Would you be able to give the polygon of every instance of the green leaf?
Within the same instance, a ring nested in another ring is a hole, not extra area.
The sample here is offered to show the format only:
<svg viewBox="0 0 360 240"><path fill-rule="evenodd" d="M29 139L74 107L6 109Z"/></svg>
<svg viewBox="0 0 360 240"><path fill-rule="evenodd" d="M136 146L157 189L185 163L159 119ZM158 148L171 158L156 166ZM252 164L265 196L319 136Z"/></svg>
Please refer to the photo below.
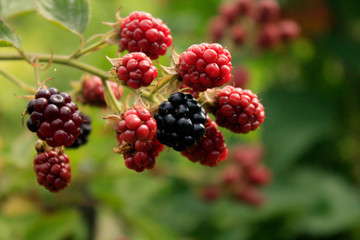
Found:
<svg viewBox="0 0 360 240"><path fill-rule="evenodd" d="M39 13L44 17L50 21L67 29L74 33L79 34L83 33L87 26L90 16L90 8L88 0L37 0L37 8Z"/></svg>
<svg viewBox="0 0 360 240"><path fill-rule="evenodd" d="M33 0L15 0L17 1L11 0L0 0L0 16L3 18L7 18L12 17L18 15L22 13L29 12L35 9L35 1Z"/></svg>
<svg viewBox="0 0 360 240"><path fill-rule="evenodd" d="M0 47L9 47L13 46L19 49L22 43L20 36L16 35L8 24L7 24L2 20L0 20Z"/></svg>

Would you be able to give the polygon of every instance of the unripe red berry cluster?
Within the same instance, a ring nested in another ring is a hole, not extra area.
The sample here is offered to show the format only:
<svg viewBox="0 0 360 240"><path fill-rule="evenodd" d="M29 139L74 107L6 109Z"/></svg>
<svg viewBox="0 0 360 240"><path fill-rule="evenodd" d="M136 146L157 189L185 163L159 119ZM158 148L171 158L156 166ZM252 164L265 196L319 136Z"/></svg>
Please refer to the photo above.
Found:
<svg viewBox="0 0 360 240"><path fill-rule="evenodd" d="M133 89L137 89L143 86L145 87L150 85L155 78L156 78L158 74L158 70L153 64L150 58L145 55L144 53L140 52L130 53L125 55L122 59L122 64L116 69L119 79L123 81L126 85Z"/></svg>
<svg viewBox="0 0 360 240"><path fill-rule="evenodd" d="M280 6L276 0L261 0L257 1L251 0L229 0L219 5L218 11L218 15L209 22L210 34L213 41L218 42L222 41L227 36L231 39L236 46L242 45L248 41L252 41L256 38L255 42L247 42L250 44L260 48L270 48L275 46L281 42L288 42L299 37L300 33L300 28L297 22L289 19L284 20L280 20Z"/></svg>
<svg viewBox="0 0 360 240"><path fill-rule="evenodd" d="M221 196L226 195L237 201L247 203L255 206L259 206L264 202L264 198L258 189L270 183L272 176L270 170L263 165L262 160L264 152L262 146L239 146L232 149L232 153L227 166L224 167L220 173L220 181L215 185L206 186L203 190L202 196L205 200L210 201L215 200Z"/></svg>
<svg viewBox="0 0 360 240"><path fill-rule="evenodd" d="M123 114L122 118L119 122L116 130L118 133L120 138L124 141L130 144L134 144L138 140L143 142L147 142L153 139L153 138L156 133L157 128L156 121L151 115L150 111L143 107L135 107L137 108L132 108L128 110Z"/></svg>
<svg viewBox="0 0 360 240"><path fill-rule="evenodd" d="M179 73L184 84L196 91L204 91L209 88L219 87L225 84L230 80L232 67L231 60L231 56L230 52L219 44L213 43L214 44L203 43L190 46L187 50L180 55Z"/></svg>
<svg viewBox="0 0 360 240"><path fill-rule="evenodd" d="M205 126L206 131L204 137L197 143L193 146L184 151L181 152L182 155L186 157L193 162L200 162L202 165L211 166L211 167L216 166L222 161L226 159L228 154L228 150L225 142L223 134L219 131L215 122L213 122L208 116Z"/></svg>
<svg viewBox="0 0 360 240"><path fill-rule="evenodd" d="M232 86L227 86L220 90L216 97L215 102L209 109L216 117L216 123L220 126L224 127L236 133L247 133L256 129L263 123L265 116L264 107L259 101L257 95L250 90L244 90L240 88L235 88Z"/></svg>
<svg viewBox="0 0 360 240"><path fill-rule="evenodd" d="M155 165L155 160L164 148L162 144L157 141L156 134L157 127L155 119L151 115L150 111L144 107L137 106L128 110L122 115L120 121L119 120L116 127L117 139L119 143L119 152L123 154L126 167L134 170L141 173L144 169L152 169Z"/></svg>
<svg viewBox="0 0 360 240"><path fill-rule="evenodd" d="M170 34L170 30L167 25L163 23L161 19L155 18L149 13L139 11L135 11L130 14L125 18L121 20L121 27L120 31L121 39L121 51L126 50L130 52L143 52L152 59L157 59L160 55L164 55L166 52L168 47L172 46L172 38Z"/></svg>
<svg viewBox="0 0 360 240"><path fill-rule="evenodd" d="M77 100L78 100L83 103L86 104L105 107L106 105L104 94L104 87L100 77L96 76L94 76L90 77L86 75L83 80L81 93ZM122 86L115 83L116 82L107 81L107 83L110 87L115 97L119 100L123 94L123 90Z"/></svg>

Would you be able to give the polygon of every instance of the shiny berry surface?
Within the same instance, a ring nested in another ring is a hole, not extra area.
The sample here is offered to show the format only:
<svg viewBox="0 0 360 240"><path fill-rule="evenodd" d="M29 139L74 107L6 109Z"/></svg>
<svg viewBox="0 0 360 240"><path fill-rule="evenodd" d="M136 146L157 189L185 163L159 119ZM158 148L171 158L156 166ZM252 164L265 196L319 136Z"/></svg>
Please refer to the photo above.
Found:
<svg viewBox="0 0 360 240"><path fill-rule="evenodd" d="M163 23L161 19L155 18L150 14L145 12L135 11L121 21L121 30L120 34L121 36L121 51L126 50L130 52L142 52L146 54L149 58L153 59L157 59L160 55L164 55L166 52L168 47L170 47L172 43L172 38L170 34L170 30L167 25Z"/></svg>
<svg viewBox="0 0 360 240"><path fill-rule="evenodd" d="M219 44L215 43L211 44L205 43L190 46L187 51L182 53L180 57L179 73L184 84L196 91L204 91L209 88L220 87L229 81L231 77L231 72L232 68L230 52Z"/></svg>

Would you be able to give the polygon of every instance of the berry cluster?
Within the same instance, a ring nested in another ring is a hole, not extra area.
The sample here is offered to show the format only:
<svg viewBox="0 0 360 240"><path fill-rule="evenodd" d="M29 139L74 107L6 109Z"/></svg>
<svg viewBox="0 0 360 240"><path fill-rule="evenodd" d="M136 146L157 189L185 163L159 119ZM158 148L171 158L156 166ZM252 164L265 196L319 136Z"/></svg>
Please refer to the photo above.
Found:
<svg viewBox="0 0 360 240"><path fill-rule="evenodd" d="M160 55L164 55L166 52L168 47L172 46L172 38L170 34L170 29L163 23L161 19L155 18L149 13L139 11L135 11L130 14L125 19L120 19L121 25L120 24L121 46L121 51L126 50L130 52L142 52L152 59L157 59Z"/></svg>
<svg viewBox="0 0 360 240"><path fill-rule="evenodd" d="M297 38L300 34L300 27L295 21L288 19L279 21L280 11L280 6L276 0L261 0L257 1L249 0L230 0L219 5L218 15L211 20L210 25L210 33L213 41L219 42L226 37L227 33L235 45L239 46L252 39L256 39L256 42L249 43L261 48L270 48L275 46L281 42L288 42ZM254 31L253 27L254 25L258 27ZM250 35L255 34L255 36Z"/></svg>
<svg viewBox="0 0 360 240"><path fill-rule="evenodd" d="M67 187L71 180L71 170L69 158L65 153L58 153L57 151L46 149L41 150L37 149L38 153L35 157L33 162L34 166L34 170L37 177L37 182L42 185L47 189L52 192L57 192Z"/></svg>
<svg viewBox="0 0 360 240"><path fill-rule="evenodd" d="M260 206L263 202L265 200L257 188L269 184L271 180L271 172L260 162L263 157L263 148L259 146L238 146L233 149L231 158L228 164L221 172L218 184L205 187L203 191L203 198L208 201L215 200L223 194L226 194L235 200L248 203L255 206Z"/></svg>
<svg viewBox="0 0 360 240"><path fill-rule="evenodd" d="M137 90L137 100L132 101L131 95L128 95L126 103L122 105L117 101L123 96L123 88L116 83L103 81L105 73L102 78L95 76L85 76L81 82L82 89L77 95L77 99L84 104L103 106L109 105L113 111L119 114L106 117L116 132L118 147L113 150L123 155L126 167L139 172L149 169L153 169L157 158L166 145L179 152L193 162L212 167L217 165L227 158L228 152L224 137L218 127L225 127L236 133L246 133L259 127L264 120L264 109L256 95L249 90L227 86L220 89L214 89L225 85L231 79L232 59L230 52L219 43L208 43L194 44L179 56L173 51L171 67L161 66L165 73L157 82L158 70L152 61L165 54L172 41L169 28L161 21L144 12L133 12L128 17L119 19L115 33L120 39L121 51L129 50L122 58L109 59L113 66L111 70L113 77L132 90L142 87L149 87L143 91ZM29 101L26 112L31 115L27 121L28 129L34 133L49 146L42 142L34 161L34 168L39 184L44 185L49 191L55 192L65 188L71 181L71 172L69 158L64 152L64 147L76 148L86 143L91 129L91 119L79 111L77 106L68 94L55 89L42 87L35 95L35 99ZM239 14L249 14L251 0L238 0L236 8ZM236 16L230 14L232 9L223 7L221 12L225 17L227 24L233 24ZM261 183L261 174L250 173L248 178ZM206 106L209 112L215 115L216 123L209 117L202 106ZM267 16L264 12L257 21L263 23ZM237 41L241 41L241 31L237 31ZM240 86L239 80L233 79L233 85ZM211 191L214 199L216 191Z"/></svg>
<svg viewBox="0 0 360 240"><path fill-rule="evenodd" d="M226 159L228 154L228 150L224 140L223 134L219 131L215 122L213 122L208 116L205 126L206 133L202 139L192 147L180 153L184 156L187 157L190 161L195 162L199 162L204 165L213 167L218 165L222 161Z"/></svg>
<svg viewBox="0 0 360 240"><path fill-rule="evenodd" d="M100 77L96 76L88 77L90 76L86 75L83 78L82 82L81 93L78 97L77 95L77 100L85 104L86 104L105 107L106 105L104 94L104 87L103 85ZM119 100L123 94L123 90L122 86L118 86L115 82L107 81L107 82L111 89L115 97Z"/></svg>
<svg viewBox="0 0 360 240"><path fill-rule="evenodd" d="M47 144L52 147L65 146L71 146L80 133L80 129L83 119L77 105L71 101L71 97L67 93L63 92L60 93L56 88L41 88L36 94L34 100L29 101L27 108L27 113L31 115L27 121L27 126L30 131L35 132L40 139L46 141Z"/></svg>
<svg viewBox="0 0 360 240"><path fill-rule="evenodd" d="M219 44L215 43L211 44L205 43L197 44L191 46L184 52L180 55L179 64L179 73L184 84L196 91L204 91L207 89L222 86L230 80L232 67L231 60L231 56L230 52Z"/></svg>
<svg viewBox="0 0 360 240"><path fill-rule="evenodd" d="M265 116L264 107L259 101L257 95L250 90L244 90L240 88L235 88L231 86L227 86L220 90L216 97L215 103L209 108L211 112L215 115L216 119L216 123L220 126L224 127L236 133L247 133L256 129L263 123Z"/></svg>
<svg viewBox="0 0 360 240"><path fill-rule="evenodd" d="M206 113L199 103L195 100L191 94L186 94L179 92L171 94L168 100L163 102L159 105L158 112L155 116L157 124L157 137L160 143L167 145L177 151L183 151L192 146L203 137L205 133Z"/></svg>

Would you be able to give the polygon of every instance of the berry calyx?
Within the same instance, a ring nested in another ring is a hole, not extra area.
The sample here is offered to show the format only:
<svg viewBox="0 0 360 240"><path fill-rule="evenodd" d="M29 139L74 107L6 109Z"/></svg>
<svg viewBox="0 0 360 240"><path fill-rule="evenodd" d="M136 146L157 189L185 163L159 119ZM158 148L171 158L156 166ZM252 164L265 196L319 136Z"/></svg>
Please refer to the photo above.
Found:
<svg viewBox="0 0 360 240"><path fill-rule="evenodd" d="M264 107L259 101L257 95L250 90L244 90L240 88L236 88L232 86L226 86L219 91L216 97L214 104L210 107L210 111L215 115L216 119L216 123L220 126L224 127L236 133L247 133L256 129L263 123L265 116Z"/></svg>
<svg viewBox="0 0 360 240"><path fill-rule="evenodd" d="M120 51L128 50L130 52L142 52L146 54L149 58L153 59L157 59L160 55L164 55L166 52L168 47L170 47L172 43L172 37L170 34L170 30L167 25L163 23L161 19L155 18L150 14L145 12L140 11L136 11L131 13L125 18L121 20L121 28L120 33L121 37L120 41L121 43L121 47Z"/></svg>
<svg viewBox="0 0 360 240"><path fill-rule="evenodd" d="M204 91L209 88L220 87L229 81L231 77L231 72L232 68L230 52L219 44L215 43L211 44L205 43L192 45L186 50L188 51L182 53L179 60L179 73L184 84L190 87L196 91Z"/></svg>
<svg viewBox="0 0 360 240"><path fill-rule="evenodd" d="M152 82L158 75L158 71L156 67L152 63L151 59L141 52L135 52L127 54L122 58L122 62L120 66L116 67L115 65L115 70L120 80L121 80L128 86L133 89L137 89L143 86L149 86Z"/></svg>
<svg viewBox="0 0 360 240"><path fill-rule="evenodd" d="M200 162L202 165L211 166L211 167L216 166L222 161L226 159L228 154L228 150L224 140L224 136L218 129L216 124L208 117L205 126L206 132L204 136L200 141L190 148L186 150L181 152L182 155L186 157L193 162Z"/></svg>
<svg viewBox="0 0 360 240"><path fill-rule="evenodd" d="M177 151L183 151L192 146L199 140L202 138L205 133L206 113L199 103L197 102L191 94L185 94L180 92L176 92L171 94L167 101L162 102L159 106L158 111L155 117L157 124L157 137L160 143L167 145Z"/></svg>
<svg viewBox="0 0 360 240"><path fill-rule="evenodd" d="M80 128L83 119L77 105L71 101L71 96L64 92L60 92L55 88L42 88L35 94L35 99L30 101L27 107L27 113L31 114L27 122L27 127L32 132L36 132L38 137L42 140L46 141L47 144L52 147L65 146L71 146L80 133Z"/></svg>
<svg viewBox="0 0 360 240"><path fill-rule="evenodd" d="M101 78L97 76L94 76L90 77L86 75L83 79L81 97L80 95L79 99L82 103L96 106L100 106L105 107L106 105L104 94L104 87L102 83ZM119 100L123 94L123 90L122 86L119 85L114 82L108 81L107 82L111 89L115 97Z"/></svg>
<svg viewBox="0 0 360 240"><path fill-rule="evenodd" d="M44 152L39 153L35 156L33 164L34 164L34 170L37 176L37 182L51 192L57 192L67 187L71 181L71 170L69 158L65 153L58 153L52 150L49 150Z"/></svg>

